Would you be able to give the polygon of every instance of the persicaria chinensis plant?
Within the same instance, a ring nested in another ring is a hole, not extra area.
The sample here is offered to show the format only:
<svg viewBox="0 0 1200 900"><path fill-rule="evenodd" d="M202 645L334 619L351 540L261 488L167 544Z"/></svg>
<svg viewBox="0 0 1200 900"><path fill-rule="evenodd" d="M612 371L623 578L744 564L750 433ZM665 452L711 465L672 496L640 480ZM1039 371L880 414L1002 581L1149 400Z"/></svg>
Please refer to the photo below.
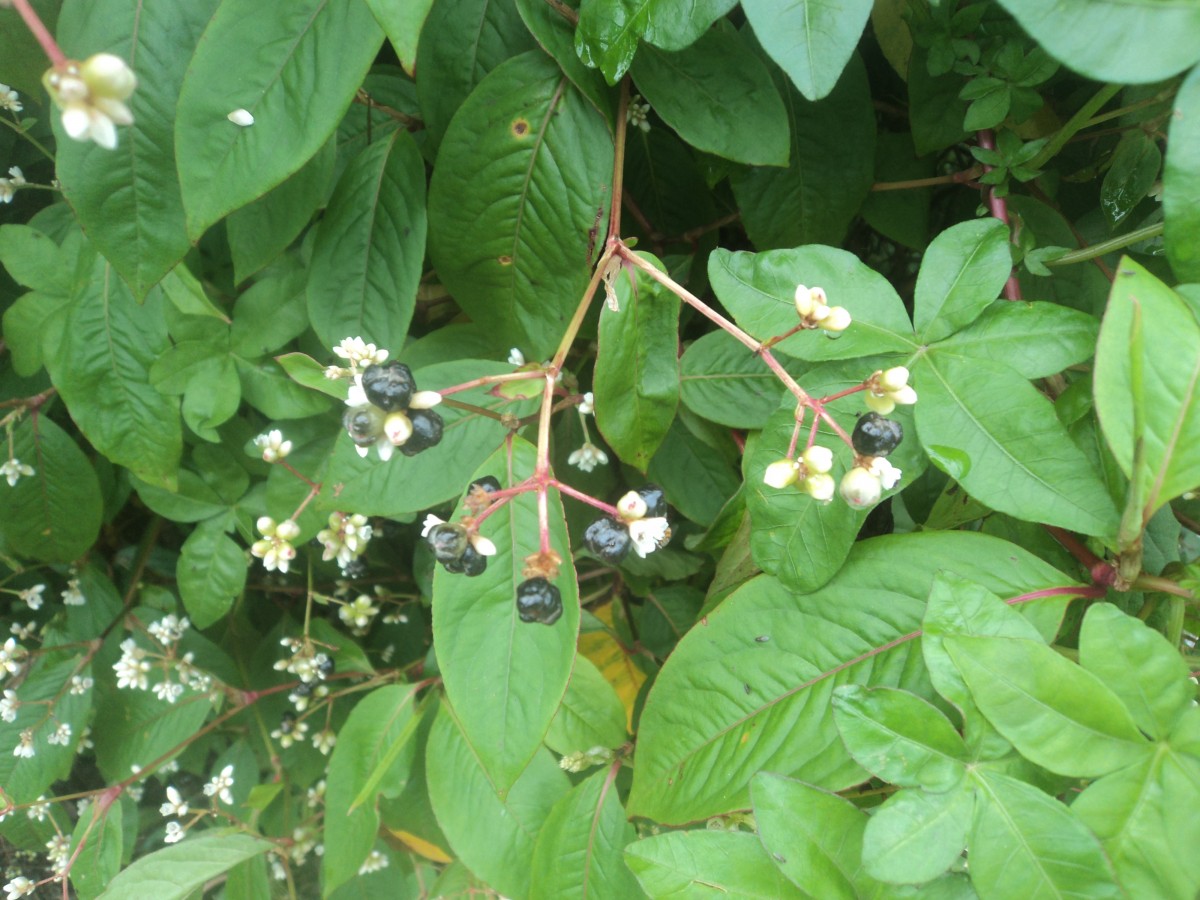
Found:
<svg viewBox="0 0 1200 900"><path fill-rule="evenodd" d="M16 898L677 897L1180 898L1200 893L1200 651L1200 7L1157 0L863 0L695 4L666 0L190 0L186 3L0 0L0 788L0 888Z"/></svg>

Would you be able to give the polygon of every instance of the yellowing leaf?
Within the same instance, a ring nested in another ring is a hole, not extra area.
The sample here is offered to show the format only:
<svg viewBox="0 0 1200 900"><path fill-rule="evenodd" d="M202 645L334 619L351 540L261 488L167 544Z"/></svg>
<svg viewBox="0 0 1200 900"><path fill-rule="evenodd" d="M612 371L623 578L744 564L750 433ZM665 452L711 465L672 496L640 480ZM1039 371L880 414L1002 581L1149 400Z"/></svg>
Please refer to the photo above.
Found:
<svg viewBox="0 0 1200 900"><path fill-rule="evenodd" d="M580 635L578 645L579 651L597 667L605 679L612 685L626 710L627 724L632 732L634 703L647 676L614 638L608 632L593 632ZM612 601L592 611L596 616L608 626L613 626Z"/></svg>

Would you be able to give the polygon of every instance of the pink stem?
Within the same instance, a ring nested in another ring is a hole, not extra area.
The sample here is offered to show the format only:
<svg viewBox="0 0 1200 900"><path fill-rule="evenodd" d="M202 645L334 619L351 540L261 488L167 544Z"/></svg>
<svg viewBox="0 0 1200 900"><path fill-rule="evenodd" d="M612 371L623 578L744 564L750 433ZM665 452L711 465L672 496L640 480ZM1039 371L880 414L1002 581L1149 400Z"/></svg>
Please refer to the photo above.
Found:
<svg viewBox="0 0 1200 900"><path fill-rule="evenodd" d="M515 381L536 379L544 376L544 371L539 370L527 370L504 374L480 377L461 384L439 390L438 393L445 397L455 393L490 384L496 384Z"/></svg>
<svg viewBox="0 0 1200 900"><path fill-rule="evenodd" d="M37 14L30 5L28 0L12 0L12 5L17 11L41 46L54 66L58 66L66 61L66 56Z"/></svg>
<svg viewBox="0 0 1200 900"><path fill-rule="evenodd" d="M1007 210L1006 199L996 195L995 186L988 188L987 196L989 208L993 216L1008 226L1010 222ZM1004 286L1004 297L1012 302L1022 300L1018 281L1016 275L1011 273ZM995 150L995 141L993 132L989 129L985 129L978 132L978 141L981 148L991 150ZM992 167L985 165L984 172L990 171Z"/></svg>
<svg viewBox="0 0 1200 900"><path fill-rule="evenodd" d="M553 478L548 484L564 494L600 510L615 518L619 518L619 512L615 507L605 503L587 494L577 490Z"/></svg>

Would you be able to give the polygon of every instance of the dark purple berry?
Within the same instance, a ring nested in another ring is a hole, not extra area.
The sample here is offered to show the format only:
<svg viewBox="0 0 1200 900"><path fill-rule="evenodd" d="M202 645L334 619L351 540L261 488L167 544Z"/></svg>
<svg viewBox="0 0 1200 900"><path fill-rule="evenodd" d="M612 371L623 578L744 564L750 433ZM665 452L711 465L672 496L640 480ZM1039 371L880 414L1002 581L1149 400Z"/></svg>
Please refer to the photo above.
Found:
<svg viewBox="0 0 1200 900"><path fill-rule="evenodd" d="M382 365L371 365L364 370L362 376L362 385L369 402L387 412L407 410L412 396L416 388L411 370L404 363L390 362Z"/></svg>
<svg viewBox="0 0 1200 900"><path fill-rule="evenodd" d="M468 545L460 560L464 574L468 577L475 577L484 573L487 567L487 557L477 552L472 545Z"/></svg>
<svg viewBox="0 0 1200 900"><path fill-rule="evenodd" d="M545 578L535 577L522 582L517 589L516 599L518 614L521 621L527 623L539 623L551 625L561 617L563 610L561 594L558 588L548 582Z"/></svg>
<svg viewBox="0 0 1200 900"><path fill-rule="evenodd" d="M606 516L593 522L587 529L584 536L585 545L599 560L615 566L627 555L631 545L631 539L627 527L613 518Z"/></svg>
<svg viewBox="0 0 1200 900"><path fill-rule="evenodd" d="M353 442L358 446L372 446L382 434L385 417L381 411L372 406L348 409L344 416L344 425Z"/></svg>
<svg viewBox="0 0 1200 900"><path fill-rule="evenodd" d="M663 489L656 484L648 483L637 489L637 493L645 502L647 506L646 517L663 517L667 515L667 505Z"/></svg>
<svg viewBox="0 0 1200 900"><path fill-rule="evenodd" d="M469 544L467 532L463 526L452 523L440 523L432 528L427 535L426 539L433 551L435 558L445 565L456 563L460 560Z"/></svg>
<svg viewBox="0 0 1200 900"><path fill-rule="evenodd" d="M900 443L903 436L903 428L899 422L885 418L873 412L862 415L857 421L851 437L853 447L858 454L865 456L888 456Z"/></svg>
<svg viewBox="0 0 1200 900"><path fill-rule="evenodd" d="M501 484L494 476L485 476L474 481L468 486L467 495L469 496L478 488L488 494L494 493L501 490Z"/></svg>
<svg viewBox="0 0 1200 900"><path fill-rule="evenodd" d="M443 433L444 423L439 414L431 410L409 410L408 415L411 422L413 431L407 441L398 448L405 456L413 456L440 443Z"/></svg>
<svg viewBox="0 0 1200 900"><path fill-rule="evenodd" d="M327 677L335 672L336 665L334 659L330 656L321 654L316 667L322 676Z"/></svg>

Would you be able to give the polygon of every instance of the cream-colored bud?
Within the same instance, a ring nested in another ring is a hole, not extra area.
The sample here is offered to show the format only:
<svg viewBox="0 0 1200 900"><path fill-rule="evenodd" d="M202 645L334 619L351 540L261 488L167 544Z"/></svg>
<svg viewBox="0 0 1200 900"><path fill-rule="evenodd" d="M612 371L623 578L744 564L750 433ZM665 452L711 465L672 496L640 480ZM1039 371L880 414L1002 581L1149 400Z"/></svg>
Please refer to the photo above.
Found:
<svg viewBox="0 0 1200 900"><path fill-rule="evenodd" d="M764 474L764 483L773 488L781 489L797 481L799 474L799 464L794 459L780 459L768 465Z"/></svg>
<svg viewBox="0 0 1200 900"><path fill-rule="evenodd" d="M879 385L883 390L891 392L900 390L907 385L910 375L909 370L903 366L896 366L878 373L878 381Z"/></svg>
<svg viewBox="0 0 1200 900"><path fill-rule="evenodd" d="M413 432L413 427L408 417L403 412L397 411L389 414L385 420L384 427L384 433L391 444L395 446L401 446L410 438Z"/></svg>
<svg viewBox="0 0 1200 900"><path fill-rule="evenodd" d="M821 328L830 332L839 333L845 330L852 322L852 318L848 310L840 306L829 308L828 314L825 318L821 320Z"/></svg>
<svg viewBox="0 0 1200 900"><path fill-rule="evenodd" d="M285 541L293 541L300 533L300 528L296 522L290 518L279 523L276 527L275 532L275 536Z"/></svg>
<svg viewBox="0 0 1200 900"><path fill-rule="evenodd" d="M470 535L469 539L473 548L480 555L485 556L494 556L498 552L495 544L489 539L476 533Z"/></svg>
<svg viewBox="0 0 1200 900"><path fill-rule="evenodd" d="M137 85L137 79L134 73L123 59L111 53L98 53L83 62L80 67L80 75L94 94L124 100L131 96Z"/></svg>
<svg viewBox="0 0 1200 900"><path fill-rule="evenodd" d="M829 502L835 493L836 485L835 481L831 475L824 473L814 473L803 482L802 488L816 500L822 502Z"/></svg>
<svg viewBox="0 0 1200 900"><path fill-rule="evenodd" d="M889 395L879 396L869 391L864 392L864 400L867 406L873 411L881 415L887 415L895 409L896 403Z"/></svg>
<svg viewBox="0 0 1200 900"><path fill-rule="evenodd" d="M246 109L240 108L231 112L227 115L227 119L234 124L243 127L247 127L254 124L255 120L254 116Z"/></svg>
<svg viewBox="0 0 1200 900"><path fill-rule="evenodd" d="M833 452L828 448L816 445L808 448L802 456L809 476L819 473L827 473L831 470L833 462Z"/></svg>
<svg viewBox="0 0 1200 900"><path fill-rule="evenodd" d="M275 533L276 527L275 521L270 516L261 516L256 521L256 527L259 533L266 535Z"/></svg>
<svg viewBox="0 0 1200 900"><path fill-rule="evenodd" d="M890 393L890 397L896 404L903 405L912 405L916 403L918 398L914 389L907 385L896 391Z"/></svg>
<svg viewBox="0 0 1200 900"><path fill-rule="evenodd" d="M806 318L811 315L815 306L811 290L803 284L797 286L794 296L795 307L798 314L801 318Z"/></svg>
<svg viewBox="0 0 1200 900"><path fill-rule="evenodd" d="M422 390L413 394L409 404L411 409L428 409L439 405L442 401L442 396L439 392L430 390Z"/></svg>
<svg viewBox="0 0 1200 900"><path fill-rule="evenodd" d="M630 491L618 500L617 509L623 519L630 520L638 520L644 518L648 510L645 500L635 491Z"/></svg>
<svg viewBox="0 0 1200 900"><path fill-rule="evenodd" d="M882 494L882 486L879 477L860 465L852 468L843 476L839 490L842 497L850 506L859 509L870 507L878 502Z"/></svg>

